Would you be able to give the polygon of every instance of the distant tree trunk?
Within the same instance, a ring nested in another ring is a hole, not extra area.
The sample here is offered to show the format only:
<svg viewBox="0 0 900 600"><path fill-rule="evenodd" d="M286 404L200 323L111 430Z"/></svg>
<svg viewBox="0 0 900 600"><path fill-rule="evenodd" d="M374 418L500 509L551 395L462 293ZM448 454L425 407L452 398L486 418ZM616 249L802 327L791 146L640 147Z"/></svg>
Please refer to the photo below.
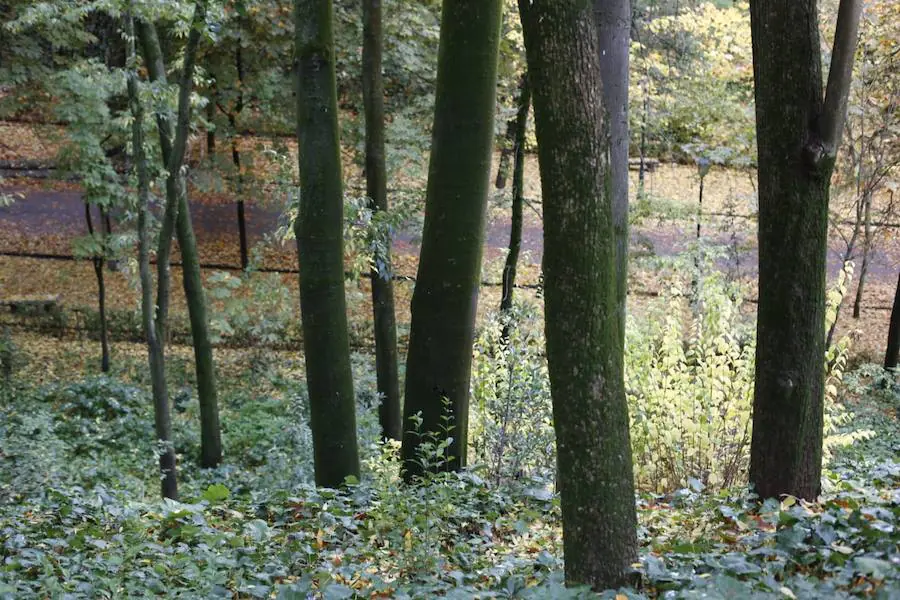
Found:
<svg viewBox="0 0 900 600"><path fill-rule="evenodd" d="M207 153L210 159L214 158L216 147L216 135L214 126L214 122L216 109L216 100L217 94L215 84L215 78L213 77L213 84L210 90L210 96L208 99L206 107L207 113L206 117L208 125L207 126L206 139Z"/></svg>
<svg viewBox="0 0 900 600"><path fill-rule="evenodd" d="M628 114L630 49L632 16L630 0L594 0L594 9L599 38L600 64L604 103L609 119L610 143L610 174L612 194L613 218L616 247L616 264L618 299L623 323L621 328L622 340L624 345L624 326L627 285L629 178L629 151L630 143Z"/></svg>
<svg viewBox="0 0 900 600"><path fill-rule="evenodd" d="M753 0L751 9L759 168L759 292L756 373L750 470L750 481L762 499L788 494L813 501L820 492L823 433L825 275L827 244L829 186L845 116L862 1L841 0L827 89L823 99L819 27L816 0Z"/></svg>
<svg viewBox="0 0 900 600"><path fill-rule="evenodd" d="M207 0L199 0L196 4L192 25L184 55L184 65L179 86L178 111L176 116L160 114L157 119L163 159L167 167L166 196L168 202L177 202L178 209L175 225L182 261L183 284L187 302L194 350L201 424L201 442L200 463L203 468L213 468L222 462L222 449L212 346L196 242L192 226L183 169L190 126L190 98L193 87L193 73L201 32L206 23ZM155 25L145 22L139 22L139 35L150 80L166 84L166 73Z"/></svg>
<svg viewBox="0 0 900 600"><path fill-rule="evenodd" d="M900 361L900 278L898 278L891 314L884 364L884 370L889 371L896 370Z"/></svg>
<svg viewBox="0 0 900 600"><path fill-rule="evenodd" d="M511 229L507 256L502 275L502 291L500 311L509 311L513 305L513 298L522 239L524 210L524 175L525 149L528 117L531 103L531 90L526 73L520 86L520 96L518 102L518 109L515 121L515 135L513 148L514 160L512 202ZM503 340L507 339L508 331L504 327Z"/></svg>
<svg viewBox="0 0 900 600"><path fill-rule="evenodd" d="M383 44L381 0L363 0L363 92L366 121L366 165L367 193L371 210L376 212L389 210L385 156L384 105L384 90L382 70L382 50ZM402 418L398 371L398 358L391 260L391 240L388 239L383 256L376 257L376 266L372 269L371 278L376 357L377 388L381 398L379 415L383 438L402 440Z"/></svg>
<svg viewBox="0 0 900 600"><path fill-rule="evenodd" d="M132 135L135 167L137 171L139 204L138 209L138 235L142 317L147 344L154 409L155 433L160 446L158 450L161 475L161 493L164 498L178 499L175 450L172 444L171 421L166 378L164 349L166 308L168 303L169 283L169 260L177 203L167 202L163 216L157 252L158 285L156 303L153 299L153 285L150 267L150 238L148 220L150 193L150 178L144 146L143 122L144 114L138 91L137 59L134 44L134 22L130 12L126 17L126 22L129 68L127 82L131 111L133 116Z"/></svg>
<svg viewBox="0 0 900 600"><path fill-rule="evenodd" d="M645 181L647 150L647 131L650 115L650 97L648 84L645 77L642 87L644 96L643 105L643 115L641 123L640 144L639 153L640 151L639 176L639 192L643 194Z"/></svg>
<svg viewBox="0 0 900 600"><path fill-rule="evenodd" d="M296 54L298 62L297 119L300 181L300 211L295 226L300 266L300 294L304 344L314 449L316 483L321 486L340 487L348 476L359 477L360 469L356 435L355 402L350 359L343 266L343 199L332 25L333 10L331 0L295 0Z"/></svg>
<svg viewBox="0 0 900 600"><path fill-rule="evenodd" d="M236 171L237 185L236 193L237 197L237 213L239 236L241 269L246 270L249 265L249 258L246 226L243 175L241 168L241 157L238 142L237 117L242 113L244 106L244 86L245 72L240 37L237 42L237 48L235 54L235 63L238 80L238 92L237 99L234 109L227 114L232 131L232 138L231 145L233 165Z"/></svg>
<svg viewBox="0 0 900 600"><path fill-rule="evenodd" d="M110 354L108 336L108 327L106 309L106 299L104 269L105 259L103 254L92 256L92 261L98 286L98 305L100 325L101 357L101 372L108 373L110 369ZM91 213L91 203L85 202L85 212L86 222L89 234L93 238L95 235ZM105 253L107 241L104 234L101 241L103 249L102 252Z"/></svg>
<svg viewBox="0 0 900 600"><path fill-rule="evenodd" d="M424 437L444 441L451 437L445 469L457 470L466 464L469 390L475 315L477 306L487 199L489 189L502 2L498 0L444 0L442 10L434 120L423 235L416 284L411 305L411 325L406 375L404 418L405 430L414 416L422 416L420 431L404 430L402 450L405 477L409 482L423 473L419 449Z"/></svg>
<svg viewBox="0 0 900 600"><path fill-rule="evenodd" d="M495 183L496 189L505 189L510 167L510 161L514 159L517 146L518 111L517 116L508 120L506 124L506 131L504 137L504 143L501 148L501 153ZM521 102L526 84L527 74L523 74L518 87L519 109L521 109Z"/></svg>
<svg viewBox="0 0 900 600"><path fill-rule="evenodd" d="M597 590L623 585L637 555L635 501L628 412L625 393L614 212L609 157L610 131L603 105L599 41L590 3L579 0L519 0L533 94L544 207L544 273L546 341L557 445L558 487L561 495L566 583L587 584Z"/></svg>
<svg viewBox="0 0 900 600"><path fill-rule="evenodd" d="M870 261L873 243L873 238L871 218L872 197L870 192L866 191L864 197L864 217L863 230L864 234L862 262L859 275L857 288L853 310L853 319L859 319L860 317L865 284Z"/></svg>

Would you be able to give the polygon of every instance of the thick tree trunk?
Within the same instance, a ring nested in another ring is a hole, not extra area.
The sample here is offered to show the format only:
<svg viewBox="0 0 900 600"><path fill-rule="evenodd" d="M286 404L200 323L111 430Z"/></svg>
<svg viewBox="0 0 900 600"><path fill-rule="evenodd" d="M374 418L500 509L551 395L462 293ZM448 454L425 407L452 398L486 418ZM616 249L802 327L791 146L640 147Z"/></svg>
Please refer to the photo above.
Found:
<svg viewBox="0 0 900 600"><path fill-rule="evenodd" d="M618 297L623 324L621 330L624 345L624 325L627 288L629 156L630 145L628 108L630 41L632 15L630 0L593 0L600 45L600 70L602 81L604 104L608 114L610 138L610 176L616 249L616 264Z"/></svg>
<svg viewBox="0 0 900 600"><path fill-rule="evenodd" d="M222 449L212 346L196 242L191 221L183 168L190 125L190 97L193 87L193 74L201 28L205 26L207 5L205 0L196 3L192 26L185 52L184 66L179 85L178 112L173 124L172 115L158 115L158 125L162 154L168 173L166 188L167 202L176 202L178 207L175 228L182 257L183 285L187 302L194 350L201 424L201 442L200 463L203 468L213 468L222 462ZM156 28L151 23L141 22L139 26L140 39L150 79L164 84L167 80Z"/></svg>
<svg viewBox="0 0 900 600"><path fill-rule="evenodd" d="M108 335L108 327L106 309L106 299L104 269L105 260L103 254L92 257L92 262L98 286L98 306L100 326L101 356L101 372L108 373L110 369L110 355ZM91 238L95 235L91 213L91 204L85 201L85 214L87 227ZM104 235L102 244L105 252L106 244L106 236Z"/></svg>
<svg viewBox="0 0 900 600"><path fill-rule="evenodd" d="M842 0L828 89L823 103L820 46L816 0L754 0L751 5L759 169L759 292L756 371L750 470L750 481L762 499L787 494L812 500L820 493L823 433L825 270L827 243L829 185L844 115L856 35L859 11L851 6L859 0Z"/></svg>
<svg viewBox="0 0 900 600"><path fill-rule="evenodd" d="M297 119L300 180L300 211L295 226L300 266L300 294L304 342L314 450L316 484L329 487L340 487L348 476L358 477L360 472L356 434L355 403L350 359L343 266L343 197L337 107L332 24L333 10L331 0L295 0L296 53L298 64Z"/></svg>
<svg viewBox="0 0 900 600"><path fill-rule="evenodd" d="M636 515L628 412L625 395L614 212L609 157L610 132L603 105L598 36L590 4L581 0L519 0L533 94L544 207L544 259L546 342L557 444L558 486L561 495L566 583L587 584L598 590L622 585L636 557Z"/></svg>
<svg viewBox="0 0 900 600"><path fill-rule="evenodd" d="M144 145L143 124L144 110L139 98L134 43L134 22L130 13L126 18L128 52L129 60L132 64L127 79L129 100L133 117L132 132L135 165L137 170L139 203L138 210L138 236L142 318L146 337L154 408L155 432L159 446L159 465L161 473L161 493L164 498L177 499L176 456L172 444L171 421L165 372L164 337L164 324L165 306L168 302L169 254L177 204L167 202L159 242L158 263L158 294L156 304L153 300L153 285L150 267L150 238L148 220L150 192L150 179ZM159 311L154 315L154 304Z"/></svg>
<svg viewBox="0 0 900 600"><path fill-rule="evenodd" d="M886 351L884 361L884 370L889 371L896 370L900 361L900 278L898 278L891 314L889 328Z"/></svg>
<svg viewBox="0 0 900 600"><path fill-rule="evenodd" d="M383 34L382 29L382 0L363 0L363 92L366 121L366 164L367 194L372 211L389 211L385 155L384 92L382 69ZM398 358L391 260L391 240L388 238L384 256L376 256L376 266L372 269L371 278L376 357L377 388L381 399L379 415L383 438L402 439L402 417L398 370Z"/></svg>
<svg viewBox="0 0 900 600"><path fill-rule="evenodd" d="M440 442L452 438L443 468L455 470L466 464L469 389L475 316L478 298L486 208L489 187L502 2L498 0L444 0L442 12L435 109L424 226L417 280L411 306L411 327L406 375L404 419L407 429L414 415L422 416L420 431L404 431L402 450L405 478L410 481L423 472L419 450L422 439L433 438Z"/></svg>
<svg viewBox="0 0 900 600"><path fill-rule="evenodd" d="M514 162L512 200L511 229L507 256L502 275L502 291L500 311L509 311L513 305L513 298L522 239L524 211L524 170L527 124L531 103L531 88L526 74L523 78L520 90L517 115L515 121L515 135L513 145ZM504 328L502 339L506 340L509 332Z"/></svg>

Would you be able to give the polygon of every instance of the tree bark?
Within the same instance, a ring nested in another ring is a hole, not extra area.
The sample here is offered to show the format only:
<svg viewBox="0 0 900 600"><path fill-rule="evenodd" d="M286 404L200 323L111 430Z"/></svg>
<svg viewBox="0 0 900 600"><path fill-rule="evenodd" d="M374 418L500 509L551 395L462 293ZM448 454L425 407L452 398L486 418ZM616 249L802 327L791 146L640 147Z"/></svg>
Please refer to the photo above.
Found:
<svg viewBox="0 0 900 600"><path fill-rule="evenodd" d="M510 167L510 161L514 158L516 150L518 121L518 112L516 117L508 120L506 124L506 128L495 182L496 189L505 189ZM527 74L523 74L518 87L519 108L521 108L521 100L527 80Z"/></svg>
<svg viewBox="0 0 900 600"><path fill-rule="evenodd" d="M636 514L628 412L625 394L613 197L611 192L610 131L603 104L599 43L591 3L580 0L520 0L529 72L534 92L534 107L544 205L544 275L546 343L557 445L558 487L561 495L566 583L587 584L598 590L623 585L636 557Z"/></svg>
<svg viewBox="0 0 900 600"><path fill-rule="evenodd" d="M102 243L103 247L103 254L92 257L92 262L98 286L98 306L100 325L101 357L101 372L108 373L110 369L110 355L108 335L108 327L106 309L106 301L104 267L105 262L104 257L106 245L106 235L104 235ZM85 212L86 222L89 234L93 238L95 234L91 212L91 204L85 201Z"/></svg>
<svg viewBox="0 0 900 600"><path fill-rule="evenodd" d="M898 280L891 313L887 343L887 345L884 362L884 370L889 371L896 370L900 361L900 276Z"/></svg>
<svg viewBox="0 0 900 600"><path fill-rule="evenodd" d="M425 219L416 286L411 305L411 326L406 373L404 423L408 428L412 417L420 414L422 421L419 431L404 430L402 452L405 479L410 482L423 472L419 450L422 440L444 441L451 438L445 463L440 467L456 471L466 464L469 389L475 316L478 298L487 199L489 187L502 4L500 0L445 0L442 8L434 123L426 200Z"/></svg>
<svg viewBox="0 0 900 600"><path fill-rule="evenodd" d="M512 202L511 229L507 256L502 275L502 291L500 311L508 311L512 308L518 261L521 250L524 212L524 174L525 148L528 116L530 111L531 99L531 90L526 73L520 86L520 94L515 125L513 147L514 160ZM506 340L509 332L505 328L501 339Z"/></svg>
<svg viewBox="0 0 900 600"><path fill-rule="evenodd" d="M825 274L827 239L829 187L845 111L850 79L843 72L852 68L860 0L841 0L827 98L823 101L820 47L816 0L753 0L751 14L759 163L759 293L755 388L750 469L750 481L762 499L786 494L814 501L820 491L823 433Z"/></svg>
<svg viewBox="0 0 900 600"><path fill-rule="evenodd" d="M333 10L331 0L295 0L296 53L298 64L297 119L300 181L300 211L295 227L300 267L300 294L304 344L314 449L316 483L321 486L340 487L348 476L359 477L360 470L356 435L355 402L350 359L343 266L343 199L332 25Z"/></svg>
<svg viewBox="0 0 900 600"><path fill-rule="evenodd" d="M147 344L154 409L155 432L159 445L159 465L161 473L161 493L164 498L178 499L176 457L172 444L171 421L167 385L165 377L164 324L165 306L168 302L169 254L177 204L168 201L164 214L157 257L158 279L158 289L157 302L153 303L153 285L150 267L150 238L148 220L150 192L150 179L144 145L143 122L144 110L139 97L133 17L129 12L126 18L128 57L131 67L128 72L127 83L131 111L133 116L132 131L134 159L138 180L138 236L142 318ZM154 304L158 309L154 315Z"/></svg>
<svg viewBox="0 0 900 600"><path fill-rule="evenodd" d="M363 93L366 122L366 168L367 191L370 207L375 212L388 212L387 179L385 156L384 91L382 64L383 35L382 30L382 0L363 0ZM398 370L398 358L392 273L391 240L387 239L384 255L375 257L376 264L371 273L372 297L375 340L377 388L381 399L379 415L383 438L402 440L402 417Z"/></svg>
<svg viewBox="0 0 900 600"><path fill-rule="evenodd" d="M183 170L190 125L190 97L193 87L193 74L202 27L206 26L207 0L201 0L196 3L194 16L184 56L184 65L179 85L178 108L175 118L170 114L160 114L157 119L162 153L168 172L166 187L167 202L176 202L178 207L175 228L182 257L183 285L187 302L194 350L201 424L201 440L200 463L203 468L211 468L221 464L222 449L212 345L196 242L192 226L186 188L186 178ZM140 39L146 64L151 81L166 84L166 73L156 29L152 23L139 22Z"/></svg>
<svg viewBox="0 0 900 600"><path fill-rule="evenodd" d="M618 298L623 322L621 332L624 337L624 326L627 286L628 225L629 151L630 141L628 112L629 92L629 67L632 13L630 0L594 0L594 9L599 38L600 64L604 104L608 114L610 137L610 176L613 212L613 220L616 245L616 265Z"/></svg>

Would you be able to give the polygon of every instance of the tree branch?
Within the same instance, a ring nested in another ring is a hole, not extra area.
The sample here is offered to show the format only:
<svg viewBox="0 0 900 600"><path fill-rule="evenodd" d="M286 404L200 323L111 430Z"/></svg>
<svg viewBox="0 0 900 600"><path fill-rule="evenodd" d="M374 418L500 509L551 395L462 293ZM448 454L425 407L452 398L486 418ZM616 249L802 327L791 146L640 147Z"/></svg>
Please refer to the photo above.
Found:
<svg viewBox="0 0 900 600"><path fill-rule="evenodd" d="M863 0L841 0L838 12L832 56L826 89L824 110L821 121L821 141L824 154L833 158L837 153L846 114L854 61L857 44L859 23L862 10Z"/></svg>

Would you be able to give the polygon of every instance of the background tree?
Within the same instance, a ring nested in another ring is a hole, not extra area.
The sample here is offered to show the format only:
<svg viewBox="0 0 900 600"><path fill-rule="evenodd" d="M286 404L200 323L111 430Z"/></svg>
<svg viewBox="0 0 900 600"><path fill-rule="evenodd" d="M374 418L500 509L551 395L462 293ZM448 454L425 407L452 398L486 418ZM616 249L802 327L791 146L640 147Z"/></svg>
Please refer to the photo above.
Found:
<svg viewBox="0 0 900 600"><path fill-rule="evenodd" d="M384 108L384 84L382 72L382 52L383 44L381 0L363 0L363 46L362 69L366 127L365 132L365 159L366 191L370 207L374 213L388 212L387 175L385 155ZM377 388L381 398L379 413L383 437L402 440L401 408L398 370L398 358L391 260L391 245L388 237L386 248L376 258L371 273L371 287L375 336Z"/></svg>
<svg viewBox="0 0 900 600"><path fill-rule="evenodd" d="M411 305L411 325L406 375L402 455L407 480L423 472L417 460L421 441L433 436L440 440L451 438L447 468L457 469L466 463L469 388L476 308L477 304L494 131L494 117L502 3L498 0L444 0L442 11L434 117L423 235L416 284ZM411 430L411 418L419 414L422 420L418 431ZM453 431L444 430L448 419Z"/></svg>
<svg viewBox="0 0 900 600"><path fill-rule="evenodd" d="M851 79L861 5L859 0L841 0L828 82L823 101L819 23L816 0L754 0L751 7L759 164L759 293L756 364L750 482L763 499L788 494L812 500L820 493L823 433L825 276L827 241L829 189L844 120Z"/></svg>
<svg viewBox="0 0 900 600"><path fill-rule="evenodd" d="M187 179L184 170L187 145L191 124L191 108L190 101L193 90L193 78L198 48L206 26L207 0L200 0L196 4L184 53L182 70L178 87L178 111L176 116L164 105L157 114L157 120L162 158L167 170L166 189L167 202L177 201L177 215L175 225L182 261L183 284L188 308L194 352L201 425L201 441L200 462L203 467L212 468L222 462L222 448L212 344L196 240L194 235L187 196ZM155 24L141 20L137 26L145 64L152 82L165 87L167 81L164 59Z"/></svg>
<svg viewBox="0 0 900 600"><path fill-rule="evenodd" d="M135 35L134 18L129 5L129 10L125 17L125 33L128 61L127 86L132 121L132 151L138 186L138 262L141 292L141 312L148 353L148 357L154 412L155 434L161 446L158 450L161 475L161 493L164 498L178 499L175 451L172 442L171 418L165 369L165 328L168 310L169 294L169 260L176 217L177 205L174 197L169 199L164 210L157 248L157 291L154 303L152 274L150 268L150 172L145 148L144 127L144 108L140 97L137 55L135 48Z"/></svg>
<svg viewBox="0 0 900 600"><path fill-rule="evenodd" d="M600 66L600 45L591 3L580 0L520 0L528 63L533 92L544 208L544 274L546 342L557 445L558 486L561 497L566 582L604 589L622 584L636 556L636 516L628 412L624 386L622 321L619 302L616 243L610 160L610 127L604 106Z"/></svg>
<svg viewBox="0 0 900 600"><path fill-rule="evenodd" d="M333 12L331 0L295 0L296 55L298 60L297 126L300 179L300 211L295 226L300 266L300 297L314 455L316 483L321 486L340 487L348 476L359 477L360 470L356 434L355 405L349 347L343 265L343 206L342 173L337 115L337 104L332 23Z"/></svg>

